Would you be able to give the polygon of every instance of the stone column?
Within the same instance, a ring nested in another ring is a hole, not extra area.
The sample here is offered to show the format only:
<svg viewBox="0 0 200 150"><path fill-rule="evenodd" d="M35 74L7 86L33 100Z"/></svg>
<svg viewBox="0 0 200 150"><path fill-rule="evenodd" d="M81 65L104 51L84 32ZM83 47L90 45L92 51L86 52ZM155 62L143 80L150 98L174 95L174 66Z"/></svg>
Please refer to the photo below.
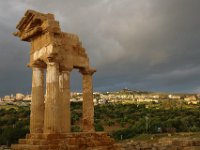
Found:
<svg viewBox="0 0 200 150"><path fill-rule="evenodd" d="M83 80L82 84L83 102L83 123L83 131L86 132L93 132L94 130L94 111L93 94L93 89L92 80L92 76L95 71L96 70L90 70L84 71L86 70L82 71L81 70L82 76L82 80Z"/></svg>
<svg viewBox="0 0 200 150"><path fill-rule="evenodd" d="M31 107L30 124L30 133L41 133L43 132L44 122L44 70L43 68L33 67L32 70L33 70L32 75L32 94Z"/></svg>
<svg viewBox="0 0 200 150"><path fill-rule="evenodd" d="M62 104L60 100L59 99L59 65L55 62L48 62L47 64L46 83L46 93L45 108L44 133L60 133L61 131L61 122L62 118L61 113L61 106Z"/></svg>
<svg viewBox="0 0 200 150"><path fill-rule="evenodd" d="M62 71L60 72L59 81L60 98L62 104L61 108L62 110L62 114L61 127L62 133L66 133L71 131L71 122L70 105L70 71Z"/></svg>

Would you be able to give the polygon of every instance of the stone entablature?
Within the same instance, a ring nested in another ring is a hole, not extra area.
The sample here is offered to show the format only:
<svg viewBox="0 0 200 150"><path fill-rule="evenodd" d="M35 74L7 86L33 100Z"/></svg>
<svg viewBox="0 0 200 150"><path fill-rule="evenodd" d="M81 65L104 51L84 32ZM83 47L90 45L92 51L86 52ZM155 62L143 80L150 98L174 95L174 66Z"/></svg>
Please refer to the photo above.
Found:
<svg viewBox="0 0 200 150"><path fill-rule="evenodd" d="M13 34L21 38L20 39L24 41L31 42L31 46L30 61L29 66L32 67L37 66L47 68L47 62L53 61L59 63L59 69L64 70L70 70L70 71L74 68L84 68L84 70L91 70L89 64L89 58L88 58L84 48L83 49L82 44L77 35L69 33L62 32L59 25L59 21L56 21L53 14L45 14L37 12L32 10L28 10L17 26L18 31Z"/></svg>

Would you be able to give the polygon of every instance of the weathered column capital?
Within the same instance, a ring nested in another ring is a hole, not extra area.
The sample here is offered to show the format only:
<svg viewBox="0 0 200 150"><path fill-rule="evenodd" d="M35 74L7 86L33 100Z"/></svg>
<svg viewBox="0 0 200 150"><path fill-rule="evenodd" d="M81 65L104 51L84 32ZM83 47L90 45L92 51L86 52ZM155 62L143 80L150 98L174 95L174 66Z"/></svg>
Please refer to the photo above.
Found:
<svg viewBox="0 0 200 150"><path fill-rule="evenodd" d="M96 69L80 69L79 72L83 75L93 75L96 71Z"/></svg>
<svg viewBox="0 0 200 150"><path fill-rule="evenodd" d="M28 64L27 63L27 67L32 68L44 68L45 70L46 66L46 63L45 62L41 60L36 60L38 61L33 61Z"/></svg>
<svg viewBox="0 0 200 150"><path fill-rule="evenodd" d="M60 72L70 72L74 69L72 67L68 66L61 65L63 64L61 63L59 70L60 68Z"/></svg>
<svg viewBox="0 0 200 150"><path fill-rule="evenodd" d="M65 73L70 74L72 70L68 69L64 69L66 70L60 70L60 73Z"/></svg>
<svg viewBox="0 0 200 150"><path fill-rule="evenodd" d="M55 61L50 61L46 62L47 66L49 66L60 65Z"/></svg>
<svg viewBox="0 0 200 150"><path fill-rule="evenodd" d="M31 69L34 70L40 70L44 71L44 68L39 66L32 66Z"/></svg>

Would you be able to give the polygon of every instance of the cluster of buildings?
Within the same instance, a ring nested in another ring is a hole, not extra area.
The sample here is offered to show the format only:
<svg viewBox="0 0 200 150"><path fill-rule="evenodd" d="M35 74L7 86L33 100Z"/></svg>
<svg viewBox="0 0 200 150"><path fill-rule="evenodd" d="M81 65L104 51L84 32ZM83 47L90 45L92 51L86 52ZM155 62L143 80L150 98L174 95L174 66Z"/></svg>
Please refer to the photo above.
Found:
<svg viewBox="0 0 200 150"><path fill-rule="evenodd" d="M31 101L31 95L27 94L25 95L21 93L16 93L16 95L10 94L12 95L6 95L2 98L0 98L2 102L3 101L13 101L22 100L27 101Z"/></svg>
<svg viewBox="0 0 200 150"><path fill-rule="evenodd" d="M10 105L25 106L29 106L31 101L31 95L27 94L25 95L21 93L18 93L14 95L13 94L9 95L5 95L4 97L0 98L0 106L6 105Z"/></svg>
<svg viewBox="0 0 200 150"><path fill-rule="evenodd" d="M104 97L108 96L107 97L110 102L115 102L120 101L123 103L150 103L148 102L156 103L168 101L173 101L178 102L178 101L182 102L186 104L194 104L194 105L199 103L200 99L200 94L177 94L163 93L145 92L139 91L121 90L123 91L115 92L107 92L107 95L104 95Z"/></svg>
<svg viewBox="0 0 200 150"><path fill-rule="evenodd" d="M175 102L181 102L188 105L192 104L193 105L197 105L200 101L200 94L178 94L162 93L148 92L138 91L134 91L126 89L121 90L113 92L103 92L105 93L99 92L95 92L93 93L94 97L94 104L96 105L100 104L113 103L122 103L126 104L127 103L134 103L138 104L143 103L143 104L147 103L151 103L155 104L168 101ZM25 95L21 93L17 93L16 95L10 94L12 95L7 95L2 98L0 98L0 104L3 103L22 102L22 101L30 104L31 100L31 95L27 94ZM82 93L76 92L71 92L71 102L80 102L83 100L82 95Z"/></svg>
<svg viewBox="0 0 200 150"><path fill-rule="evenodd" d="M103 92L105 93L98 92L94 92L94 104L98 104L115 103L134 103L138 104L143 103L158 103L171 101L178 102L182 102L188 105L191 104L196 105L199 103L200 99L200 94L178 94L162 93L148 92L138 91L134 91L127 89L123 89L123 90L112 92ZM71 96L71 101L82 101L82 94L80 93L72 93Z"/></svg>

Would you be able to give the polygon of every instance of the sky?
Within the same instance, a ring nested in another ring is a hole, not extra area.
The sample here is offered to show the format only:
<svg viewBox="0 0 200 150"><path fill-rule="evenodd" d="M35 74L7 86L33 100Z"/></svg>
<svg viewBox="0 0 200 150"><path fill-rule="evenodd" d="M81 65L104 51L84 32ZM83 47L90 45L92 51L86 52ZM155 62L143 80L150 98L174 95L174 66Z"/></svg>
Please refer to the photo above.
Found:
<svg viewBox="0 0 200 150"><path fill-rule="evenodd" d="M93 79L94 87L94 91L112 91L127 88L134 90L173 92L179 92L200 93L200 1L198 0L83 0L26 0L0 0L0 96L13 93L31 93L31 79L32 73L31 69L26 67L29 61L30 43L20 41L20 40L11 34L16 31L16 26L18 22L23 16L26 10L31 9L45 13L53 13L55 17L60 23L62 31L77 34L80 38L90 59L90 63L92 67L97 69ZM82 81L81 76L76 69L71 74L71 87L72 91L80 91L82 86Z"/></svg>

